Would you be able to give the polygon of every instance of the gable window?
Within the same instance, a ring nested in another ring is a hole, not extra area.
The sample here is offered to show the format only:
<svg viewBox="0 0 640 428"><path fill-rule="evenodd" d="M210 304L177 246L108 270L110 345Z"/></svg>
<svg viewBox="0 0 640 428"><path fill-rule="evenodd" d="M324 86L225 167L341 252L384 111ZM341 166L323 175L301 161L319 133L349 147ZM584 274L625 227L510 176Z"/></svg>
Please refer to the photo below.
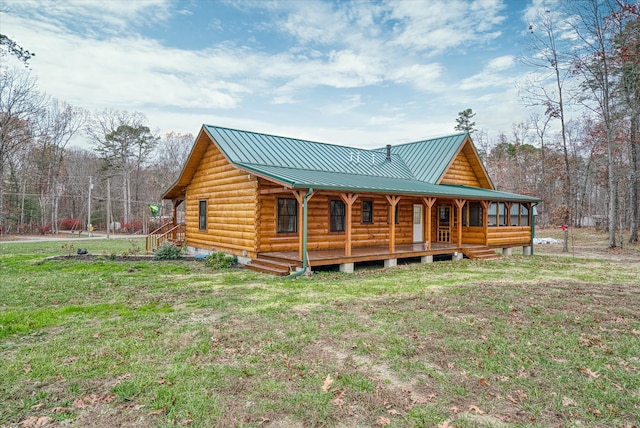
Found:
<svg viewBox="0 0 640 428"><path fill-rule="evenodd" d="M346 211L344 202L340 200L330 200L330 232L345 232L345 221Z"/></svg>
<svg viewBox="0 0 640 428"><path fill-rule="evenodd" d="M466 202L463 208L463 226L483 226L483 208L481 202Z"/></svg>
<svg viewBox="0 0 640 428"><path fill-rule="evenodd" d="M198 216L199 222L199 230L207 230L207 201L205 200L200 200L199 203L199 212Z"/></svg>
<svg viewBox="0 0 640 428"><path fill-rule="evenodd" d="M297 217L298 209L298 203L296 199L290 198L278 198L278 204L277 233L297 233L298 215Z"/></svg>
<svg viewBox="0 0 640 428"><path fill-rule="evenodd" d="M369 223L367 224L373 223L373 201L369 200L363 200L362 203L362 223Z"/></svg>

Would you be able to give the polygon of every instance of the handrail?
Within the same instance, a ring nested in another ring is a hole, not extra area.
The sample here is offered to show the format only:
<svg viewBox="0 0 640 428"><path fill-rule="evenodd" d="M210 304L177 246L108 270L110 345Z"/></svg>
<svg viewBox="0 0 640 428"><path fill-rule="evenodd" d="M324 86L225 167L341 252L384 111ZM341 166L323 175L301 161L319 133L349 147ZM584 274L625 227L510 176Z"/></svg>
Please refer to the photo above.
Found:
<svg viewBox="0 0 640 428"><path fill-rule="evenodd" d="M174 241L184 241L185 237L186 227L184 223L174 225L171 223L167 223L154 231L146 237L146 250L147 254L158 248L165 241L170 239ZM165 231L167 225L173 226Z"/></svg>

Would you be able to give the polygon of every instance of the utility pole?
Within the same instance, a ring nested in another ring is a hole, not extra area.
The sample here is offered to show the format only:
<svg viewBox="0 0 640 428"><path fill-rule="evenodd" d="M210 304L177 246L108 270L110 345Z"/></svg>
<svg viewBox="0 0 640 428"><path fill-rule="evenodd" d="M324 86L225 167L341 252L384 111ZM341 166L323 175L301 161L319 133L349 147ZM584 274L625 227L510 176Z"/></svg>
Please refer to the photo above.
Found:
<svg viewBox="0 0 640 428"><path fill-rule="evenodd" d="M110 237L110 230L111 212L111 208L110 187L110 180L111 179L107 178L107 239L111 238Z"/></svg>
<svg viewBox="0 0 640 428"><path fill-rule="evenodd" d="M92 228L91 219L91 193L93 186L92 182L92 178L93 177L89 176L89 180L88 199L88 209L87 230L90 237L92 236L93 226Z"/></svg>

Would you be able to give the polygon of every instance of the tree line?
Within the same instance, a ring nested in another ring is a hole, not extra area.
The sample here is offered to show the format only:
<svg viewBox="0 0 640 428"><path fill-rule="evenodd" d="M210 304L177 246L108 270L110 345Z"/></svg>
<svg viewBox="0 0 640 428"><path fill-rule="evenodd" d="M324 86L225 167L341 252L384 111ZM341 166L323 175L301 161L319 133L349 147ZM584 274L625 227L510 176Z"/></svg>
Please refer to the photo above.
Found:
<svg viewBox="0 0 640 428"><path fill-rule="evenodd" d="M37 89L36 81L25 68L5 68L1 70L0 91L0 233L57 233L62 229L80 231L92 228L99 229L116 228L130 232L145 232L156 223L150 214L149 204L159 204L163 191L171 185L178 175L193 142L192 134L167 133L161 136L150 128L147 118L141 113L107 109L91 113L48 96ZM70 146L70 141L82 134L93 143L94 151ZM167 207L167 215L173 212Z"/></svg>
<svg viewBox="0 0 640 428"><path fill-rule="evenodd" d="M528 80L519 86L522 102L533 108L530 118L491 138L486 131L476 131L472 109L463 110L456 122L456 129L471 132L496 187L500 190L539 196L544 201L537 207L539 223L543 225L598 226L608 230L610 247L622 244L621 231L629 230L629 242L637 242L640 219L640 8L637 2L629 0L578 0L556 4L557 10L543 9L531 21L527 35L530 45L522 60L529 68ZM115 219L129 232L146 231L149 219L148 203L160 203L161 193L175 181L193 142L193 135L170 133L162 136L152 129L143 113L107 109L90 113L40 93L27 69L3 67L0 83L0 232L57 232L62 228L86 228L88 224L104 228ZM0 35L1 55L15 55L27 65L33 55L5 36ZM70 140L82 134L92 142L94 151L67 146ZM578 108L582 111L581 117L568 119Z"/></svg>
<svg viewBox="0 0 640 428"><path fill-rule="evenodd" d="M638 242L638 229L640 222L640 7L636 1L615 0L581 0L556 4L557 9L542 8L532 20L528 30L529 50L521 59L530 71L526 81L519 86L522 102L534 109L528 120L513 124L511 131L501 131L495 139L489 139L485 131L476 131L471 108L459 113L455 128L473 132L485 163L498 189L540 196L543 201L537 208L538 222L544 225L597 226L609 231L609 247L622 246L622 230L629 230L629 242ZM582 111L581 116L570 118L569 111ZM567 233L565 233L565 252L567 248Z"/></svg>

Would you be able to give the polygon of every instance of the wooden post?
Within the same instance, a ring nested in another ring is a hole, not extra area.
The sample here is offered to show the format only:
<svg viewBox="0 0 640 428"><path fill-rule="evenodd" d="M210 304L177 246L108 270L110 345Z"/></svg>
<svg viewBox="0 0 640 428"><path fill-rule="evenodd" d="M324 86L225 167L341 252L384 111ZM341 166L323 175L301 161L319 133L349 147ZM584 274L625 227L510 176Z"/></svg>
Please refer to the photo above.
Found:
<svg viewBox="0 0 640 428"><path fill-rule="evenodd" d="M352 250L352 207L359 195L352 193L347 194L340 194L341 198L345 204L346 210L346 228L345 251L345 256L351 256Z"/></svg>
<svg viewBox="0 0 640 428"><path fill-rule="evenodd" d="M385 195L386 198L389 204L389 217L390 221L389 240L389 253L395 253L395 208L400 200L400 196L395 196Z"/></svg>
<svg viewBox="0 0 640 428"><path fill-rule="evenodd" d="M462 246L462 209L466 201L462 199L455 199L454 202L457 208L457 246L460 247Z"/></svg>
<svg viewBox="0 0 640 428"><path fill-rule="evenodd" d="M436 201L436 198L432 198L422 197L421 199L426 208L425 213L425 217L426 221L424 222L426 231L422 234L426 234L426 241L429 242L429 246L433 245L432 244L431 233L432 226L431 222L432 216L432 208ZM426 248L429 249L431 248Z"/></svg>
<svg viewBox="0 0 640 428"><path fill-rule="evenodd" d="M303 226L304 228L303 210L304 198L308 190L302 190L300 191L292 191L292 192L298 203L298 224L299 248L299 257L300 261L304 261L303 258L304 253L303 250ZM307 202L312 198L314 193L307 198Z"/></svg>
<svg viewBox="0 0 640 428"><path fill-rule="evenodd" d="M484 200L480 202L483 209L483 216L484 240L484 245L487 245L488 241L488 230L489 232L488 223L488 212L489 202Z"/></svg>

